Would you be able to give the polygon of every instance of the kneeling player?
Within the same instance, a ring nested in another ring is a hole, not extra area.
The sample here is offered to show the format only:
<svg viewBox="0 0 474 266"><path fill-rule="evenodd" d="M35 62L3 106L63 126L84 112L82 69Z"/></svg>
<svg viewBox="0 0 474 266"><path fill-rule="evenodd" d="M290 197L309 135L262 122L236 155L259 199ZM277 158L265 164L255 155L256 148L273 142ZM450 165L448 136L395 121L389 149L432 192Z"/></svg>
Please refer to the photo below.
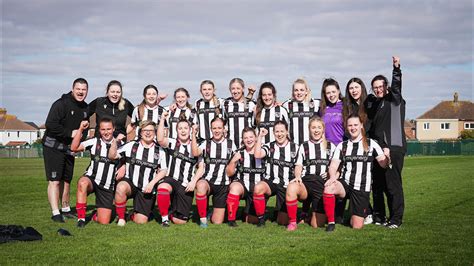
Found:
<svg viewBox="0 0 474 266"><path fill-rule="evenodd" d="M335 227L334 209L335 205L335 196L342 198L349 197L352 215L350 222L354 229L361 229L364 224L364 219L369 201L369 194L371 190L372 179L371 168L375 158L381 167L386 167L388 160L381 148L376 141L366 138L364 134L365 130L359 116L357 115L351 115L347 120L347 130L350 135L350 139L341 143L337 146L330 164L329 171L329 180L326 181L323 199L328 222L328 226L325 231L333 231ZM337 172L341 165L342 162L342 170L341 177L339 180Z"/></svg>
<svg viewBox="0 0 474 266"><path fill-rule="evenodd" d="M297 230L297 224L296 219L297 214L298 200L303 201L308 200L312 203L313 213L310 224L314 227L323 226L325 218L323 214L323 203L322 198L324 187L325 179L327 175L327 169L336 146L325 140L325 126L323 120L318 117L312 117L309 122L310 140L300 145L297 162L295 168L295 177L288 186L286 193L286 202L289 219L289 224L287 228L290 231Z"/></svg>
<svg viewBox="0 0 474 266"><path fill-rule="evenodd" d="M202 156L204 160L199 163L205 166L205 172L202 179L199 180L196 185L196 203L200 219L200 228L208 228L207 214L208 200L208 196L213 195L213 212L211 220L215 224L220 224L224 221L226 201L228 191L229 179L226 173L225 168L233 153L236 149L233 141L224 137L224 120L219 117L215 117L211 122L212 138L205 140L199 147L196 138L198 126L193 126L192 148L193 156Z"/></svg>
<svg viewBox="0 0 474 266"><path fill-rule="evenodd" d="M126 223L125 217L127 198L134 198L133 204L134 211L130 219L139 224L147 223L150 215L153 209L155 198L153 194L154 188L158 181L164 177L166 173L166 160L164 151L157 145L155 145L154 139L156 135L156 126L154 122L146 120L141 123L139 131L139 138L124 145L117 149L116 144L113 140L111 149L109 153L109 157L114 159L125 158L126 162L126 170L125 177L118 182L115 195L116 212L119 219L117 224L123 227Z"/></svg>
<svg viewBox="0 0 474 266"><path fill-rule="evenodd" d="M265 220L266 198L276 195L276 203L275 210L277 213L277 219L278 224L288 224L288 218L286 214L285 199L286 189L289 183L294 177L294 167L297 159L298 145L289 141L288 134L288 124L284 121L277 121L274 126L274 133L275 141L262 145L262 140L269 132L264 128L260 129L259 137L255 146L255 158L266 158L266 168L265 179L261 181L255 186L253 198L258 222L257 227L265 226Z"/></svg>
<svg viewBox="0 0 474 266"><path fill-rule="evenodd" d="M197 181L203 174L203 167L199 168L194 175L195 166L197 162L197 158L192 155L190 135L191 126L187 119L180 119L176 124L176 132L177 138L164 138L164 121L168 119L168 112L164 111L158 127L157 140L160 145L165 149L168 157L168 172L166 177L160 181L158 188L157 203L162 219L162 224L165 228L169 226L169 217L168 217L171 198L172 195L171 211L173 224L183 224L187 222L191 210L194 193L194 189Z"/></svg>
<svg viewBox="0 0 474 266"><path fill-rule="evenodd" d="M235 220L241 197L246 200L246 206L244 212L248 215L254 212L253 200L252 197L255 185L257 183L262 179L265 172L265 167L262 160L254 157L254 148L256 141L256 134L254 128L247 127L242 130L242 142L244 147L237 152L236 152L227 166L226 171L228 176L235 176L234 180L229 187L229 193L227 199L228 223L232 228L237 226Z"/></svg>
<svg viewBox="0 0 474 266"><path fill-rule="evenodd" d="M109 224L113 207L115 176L117 161L108 158L108 154L113 138L114 127L112 119L106 118L102 118L99 123L99 131L100 137L89 139L81 143L80 141L83 131L88 128L89 124L87 121L82 121L77 133L72 142L71 146L71 150L75 152L90 150L91 160L90 164L83 176L78 181L76 205L77 218L78 218L77 227L84 227L86 223L85 219L86 217L87 198L88 194L94 192L96 197L97 217L97 221L102 224Z"/></svg>

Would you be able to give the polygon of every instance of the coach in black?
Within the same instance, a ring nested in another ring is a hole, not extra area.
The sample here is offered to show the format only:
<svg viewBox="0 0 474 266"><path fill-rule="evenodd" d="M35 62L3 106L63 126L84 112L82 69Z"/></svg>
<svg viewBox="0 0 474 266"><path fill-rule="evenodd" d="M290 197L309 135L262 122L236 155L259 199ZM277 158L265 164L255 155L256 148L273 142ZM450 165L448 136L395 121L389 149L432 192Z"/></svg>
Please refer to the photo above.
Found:
<svg viewBox="0 0 474 266"><path fill-rule="evenodd" d="M70 183L73 177L74 161L74 155L70 149L70 144L80 125L82 120L88 120L87 109L88 106L85 100L88 90L88 84L86 80L82 78L78 78L73 83L71 92L62 95L62 97L53 103L47 117L46 124L46 131L43 140L43 152L46 175L48 182L48 189L47 187L48 198L52 211L52 220L56 222L64 222L63 215L72 218L70 206ZM59 206L58 202L61 197L62 215L59 210Z"/></svg>
<svg viewBox="0 0 474 266"><path fill-rule="evenodd" d="M371 83L373 92L367 99L367 107L368 117L371 122L371 127L369 133L370 137L376 140L384 150L384 154L390 159L390 167L386 169L381 168L376 164L374 168L373 192L374 206L373 214L375 224L384 224L389 228L396 228L401 227L404 210L404 197L402 185L402 170L404 162L404 156L406 152L406 141L404 129L405 111L405 101L402 96L401 91L402 84L401 80L400 59L394 56L393 58L392 86L388 88L388 81L386 77L379 75L373 78ZM390 216L387 224L385 216L385 211L384 192L386 195Z"/></svg>

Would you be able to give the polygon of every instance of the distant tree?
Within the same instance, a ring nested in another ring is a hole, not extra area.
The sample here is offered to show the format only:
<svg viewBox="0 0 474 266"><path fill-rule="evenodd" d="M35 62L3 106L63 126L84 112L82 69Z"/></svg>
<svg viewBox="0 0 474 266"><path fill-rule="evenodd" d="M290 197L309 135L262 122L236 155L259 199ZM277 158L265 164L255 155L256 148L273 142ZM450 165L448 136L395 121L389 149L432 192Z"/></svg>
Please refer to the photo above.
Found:
<svg viewBox="0 0 474 266"><path fill-rule="evenodd" d="M460 138L463 139L474 139L474 130L463 130L462 132L461 130Z"/></svg>

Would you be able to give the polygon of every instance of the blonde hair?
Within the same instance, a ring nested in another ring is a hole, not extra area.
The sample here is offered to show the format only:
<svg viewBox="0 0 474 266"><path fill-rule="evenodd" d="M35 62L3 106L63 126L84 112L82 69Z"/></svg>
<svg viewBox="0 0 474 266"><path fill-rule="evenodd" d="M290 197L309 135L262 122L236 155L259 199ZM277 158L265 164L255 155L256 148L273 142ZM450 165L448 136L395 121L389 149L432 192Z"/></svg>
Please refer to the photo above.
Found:
<svg viewBox="0 0 474 266"><path fill-rule="evenodd" d="M294 98L294 88L295 84L299 83L304 85L307 91L307 93L305 97L304 102L309 103L311 99L312 95L311 94L311 90L307 82L304 78L298 78L293 82L292 89L292 98Z"/></svg>
<svg viewBox="0 0 474 266"><path fill-rule="evenodd" d="M310 118L308 125L308 130L310 130L313 122L318 122L323 126L323 130L321 139L322 147L325 151L326 150L328 146L328 144L327 140L325 136L325 124L323 120L323 119L318 116L314 116ZM311 134L310 135L311 137Z"/></svg>

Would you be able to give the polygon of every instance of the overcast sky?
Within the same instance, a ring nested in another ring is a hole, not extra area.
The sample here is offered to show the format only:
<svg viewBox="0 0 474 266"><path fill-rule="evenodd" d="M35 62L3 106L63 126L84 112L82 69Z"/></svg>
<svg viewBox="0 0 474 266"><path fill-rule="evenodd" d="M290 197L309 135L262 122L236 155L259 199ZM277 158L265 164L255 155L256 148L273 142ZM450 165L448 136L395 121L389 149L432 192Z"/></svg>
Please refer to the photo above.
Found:
<svg viewBox="0 0 474 266"><path fill-rule="evenodd" d="M1 28L1 70L0 105L23 120L43 124L51 104L65 92L70 91L72 81L79 76L89 80L89 93L87 102L105 94L106 83L115 78L124 84L124 95L136 105L141 101L143 88L148 84L154 84L162 91L171 94L178 86L189 89L193 101L199 98L199 83L206 78L216 83L218 97L229 97L228 82L234 77L240 77L249 85L259 86L263 81L272 81L277 88L278 98L281 102L290 96L292 82L299 77L307 78L315 98L319 98L323 78L335 77L343 89L351 77L361 77L370 91L370 79L378 73L391 77L391 55L400 55L403 75L403 95L407 102L407 118L416 118L440 101L452 99L454 92L458 92L461 100L473 100L473 38L472 1L331 1L100 1L0 0L2 4Z"/></svg>

